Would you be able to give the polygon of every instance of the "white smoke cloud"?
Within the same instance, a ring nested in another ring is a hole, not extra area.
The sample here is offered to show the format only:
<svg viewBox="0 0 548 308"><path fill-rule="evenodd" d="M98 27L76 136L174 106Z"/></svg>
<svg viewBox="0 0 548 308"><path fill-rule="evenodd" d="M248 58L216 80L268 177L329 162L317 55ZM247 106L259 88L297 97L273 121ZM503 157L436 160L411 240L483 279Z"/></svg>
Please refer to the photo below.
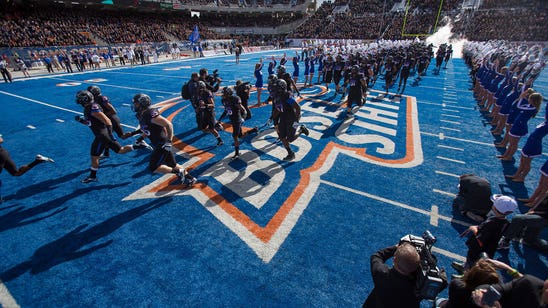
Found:
<svg viewBox="0 0 548 308"><path fill-rule="evenodd" d="M450 22L445 26L439 28L437 32L426 38L427 44L431 43L435 46L434 51L435 53L437 51L437 47L444 43L452 45L453 53L453 58L462 58L462 52L463 44L468 40L464 39L451 39L452 33L452 26Z"/></svg>

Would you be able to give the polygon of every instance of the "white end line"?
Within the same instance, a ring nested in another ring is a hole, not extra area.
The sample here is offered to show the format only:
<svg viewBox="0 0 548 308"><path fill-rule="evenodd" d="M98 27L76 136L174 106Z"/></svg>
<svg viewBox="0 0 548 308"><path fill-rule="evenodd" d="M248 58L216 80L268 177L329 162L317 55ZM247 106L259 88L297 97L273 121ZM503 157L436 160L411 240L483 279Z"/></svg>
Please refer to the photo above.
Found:
<svg viewBox="0 0 548 308"><path fill-rule="evenodd" d="M0 91L0 94L4 94L5 95L15 97L24 100L56 109L68 112L79 115L82 115L83 113L73 110L57 106L47 103L29 98L10 93L2 91ZM124 124L121 124L122 126L133 129L137 129L137 127ZM59 119L56 120L59 122Z"/></svg>

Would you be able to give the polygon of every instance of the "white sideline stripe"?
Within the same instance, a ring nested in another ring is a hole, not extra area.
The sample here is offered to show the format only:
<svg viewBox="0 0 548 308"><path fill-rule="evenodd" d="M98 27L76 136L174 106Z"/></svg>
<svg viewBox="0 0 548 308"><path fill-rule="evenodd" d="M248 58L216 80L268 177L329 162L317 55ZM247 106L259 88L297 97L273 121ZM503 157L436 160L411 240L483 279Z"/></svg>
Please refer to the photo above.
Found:
<svg viewBox="0 0 548 308"><path fill-rule="evenodd" d="M5 95L14 97L31 102L49 107L60 110L68 112L79 115L83 115L82 113L77 111L57 106L47 103L29 98L3 91L0 91L0 94L4 94ZM122 126L133 129L137 129L137 127L124 124L121 124ZM33 129L36 127L28 127L32 125L30 125L26 127Z"/></svg>
<svg viewBox="0 0 548 308"><path fill-rule="evenodd" d="M434 246L433 248L432 246L432 251L439 254L444 255L450 258L454 259L458 261L464 262L466 261L466 257L462 256L440 248Z"/></svg>
<svg viewBox="0 0 548 308"><path fill-rule="evenodd" d="M462 130L453 128L445 127L439 127L442 129L449 130L457 132L462 132L460 131Z"/></svg>
<svg viewBox="0 0 548 308"><path fill-rule="evenodd" d="M475 110L474 108L459 106L461 105L453 105L455 106L450 106L455 109L466 110ZM431 105L437 106L441 106L442 104L443 103L429 102L420 102L420 104Z"/></svg>
<svg viewBox="0 0 548 308"><path fill-rule="evenodd" d="M69 112L80 115L82 115L82 113L69 109L61 107L60 107L50 104L40 101L21 96L14 94L2 91L0 91L0 94L4 94L5 95L14 97L32 102L42 105L61 110Z"/></svg>
<svg viewBox="0 0 548 308"><path fill-rule="evenodd" d="M104 72L109 72L128 69L130 70L141 65L133 66L126 65L124 66L119 65L112 67L108 68L104 67L99 70L88 70L80 72L67 73L63 73L52 75L47 74L43 75L33 76L29 78L17 78L13 80L22 82L28 80L44 79L49 78L60 75L65 76L71 76L87 74L91 73ZM162 65L171 66L171 64L176 64L180 62L191 62L200 61L204 58L190 58L172 59L168 61L147 64L146 66L153 66ZM213 55L208 57L208 59L224 57L233 56L231 55ZM245 54L250 54L267 53L267 51L253 51ZM281 57L281 52L286 51L292 51L292 49L281 49L276 51L280 52ZM188 67L192 69L192 66ZM130 72L125 74L131 74ZM163 77L166 75L160 75ZM177 78L181 78L179 75Z"/></svg>
<svg viewBox="0 0 548 308"><path fill-rule="evenodd" d="M320 180L320 182L343 190L351 192L358 195L364 196L368 198L383 202L397 206L406 209L422 214L429 216L431 214L428 211L410 206L405 204L388 199L378 196L374 195L354 189L344 186L325 180Z"/></svg>
<svg viewBox="0 0 548 308"><path fill-rule="evenodd" d="M122 86L113 85L105 83L99 83L82 81L63 78L51 77L50 79L54 80L58 80L66 82L76 82L90 84L95 85L99 85L102 87L120 88L121 89L135 90L141 92L151 92L167 94L172 95L181 94L177 93L164 91L149 89L138 88Z"/></svg>
<svg viewBox="0 0 548 308"><path fill-rule="evenodd" d="M432 212L421 209L415 207L374 195L341 185L325 180L320 180L320 184L321 183L343 190L359 195L372 199L383 202L393 205L416 212L427 216L431 216ZM444 215L440 215L436 214L438 219L439 219L453 223L456 223L465 226L470 226L471 224L467 222L461 221ZM450 195L455 196L454 194L446 193Z"/></svg>
<svg viewBox="0 0 548 308"><path fill-rule="evenodd" d="M435 173L438 174L445 175L457 178L461 177L459 175L445 172L436 170Z"/></svg>
<svg viewBox="0 0 548 308"><path fill-rule="evenodd" d="M460 111L458 110L444 108L443 111L447 112L451 112L460 113Z"/></svg>
<svg viewBox="0 0 548 308"><path fill-rule="evenodd" d="M465 150L462 148L453 147L444 145L438 145L438 147L450 149L454 150L463 151Z"/></svg>
<svg viewBox="0 0 548 308"><path fill-rule="evenodd" d="M439 219L469 227L472 224L452 218L444 215L439 215L438 211L438 207L434 205L432 207L432 212L428 212L424 210L415 208L414 207L373 195L350 188L340 185L324 180L320 180L321 183L354 193L360 195L373 199L391 204L423 214L430 216L430 223L435 226L438 226L438 221ZM467 259L465 257L443 249L437 247L433 247L432 250L434 252L448 257L459 261L463 262Z"/></svg>
<svg viewBox="0 0 548 308"><path fill-rule="evenodd" d="M465 164L465 162L463 161L453 159L441 156L436 156L436 158L444 160L453 162L463 164Z"/></svg>
<svg viewBox="0 0 548 308"><path fill-rule="evenodd" d="M165 77L172 78L181 79L181 76L179 75L173 75L155 74L142 73L128 72L123 72L114 70L110 70L105 72L116 74L120 74L131 75L140 76L159 77Z"/></svg>
<svg viewBox="0 0 548 308"><path fill-rule="evenodd" d="M460 141L464 142L471 143L488 146L494 147L495 145L491 143L487 143L473 140L459 138L448 136L444 136L444 138ZM421 132L421 134L430 136L439 137L440 134L442 134L443 133L436 134L431 133L427 132Z"/></svg>
<svg viewBox="0 0 548 308"><path fill-rule="evenodd" d="M0 279L0 305L4 308L18 308L21 306L19 306L2 281Z"/></svg>
<svg viewBox="0 0 548 308"><path fill-rule="evenodd" d="M433 193L434 192L445 195L453 197L456 197L456 194L440 190L436 189L433 189Z"/></svg>

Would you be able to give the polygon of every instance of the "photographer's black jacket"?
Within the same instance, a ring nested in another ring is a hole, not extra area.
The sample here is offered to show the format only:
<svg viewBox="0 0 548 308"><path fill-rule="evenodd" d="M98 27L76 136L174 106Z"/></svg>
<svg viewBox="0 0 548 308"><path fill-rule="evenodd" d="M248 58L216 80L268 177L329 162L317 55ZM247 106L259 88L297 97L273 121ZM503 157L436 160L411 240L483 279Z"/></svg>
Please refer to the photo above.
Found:
<svg viewBox="0 0 548 308"><path fill-rule="evenodd" d="M544 281L536 277L529 275L524 275L524 276L505 283L501 283L494 285L495 289L502 295L499 301L502 307L519 308L523 307L532 308L545 308L548 306L542 303L541 297L543 289Z"/></svg>
<svg viewBox="0 0 548 308"><path fill-rule="evenodd" d="M373 308L377 307L394 308L416 308L420 307L421 298L417 298L415 290L416 286L416 281L415 277L404 276L393 268L385 264L386 261L394 256L397 246L392 246L380 250L373 254L370 259L371 269L371 273L374 284L374 288L363 305L364 308Z"/></svg>

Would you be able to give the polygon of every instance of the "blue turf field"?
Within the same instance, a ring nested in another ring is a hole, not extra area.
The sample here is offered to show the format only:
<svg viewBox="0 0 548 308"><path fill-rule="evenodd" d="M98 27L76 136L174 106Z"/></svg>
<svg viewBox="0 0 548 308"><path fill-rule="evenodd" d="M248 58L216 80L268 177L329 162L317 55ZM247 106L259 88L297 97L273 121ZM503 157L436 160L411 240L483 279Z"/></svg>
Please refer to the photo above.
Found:
<svg viewBox="0 0 548 308"><path fill-rule="evenodd" d="M546 155L534 160L532 170L524 185L505 180L504 175L515 171L518 163L500 163L487 120L480 113L471 92L467 69L461 59L453 59L439 75L432 74L433 64L420 84L408 85L404 97L380 96L381 79L370 93L367 104L351 119L346 119L339 105L341 96L317 86L303 90L303 122L311 128L311 135L294 141L297 159L289 163L281 160L286 154L271 128L247 137L241 144L242 159L230 161L233 151L230 132L221 132L226 145L215 148L215 138L196 131L193 108L179 98L182 84L194 70L218 68L225 85L233 85L237 78L254 83L253 68L259 57L281 56L283 50L243 55L239 66L231 56L161 63L153 65L33 78L0 85L0 128L5 140L4 145L18 165L30 162L37 152L55 159L56 164L42 164L18 179L1 173L3 202L0 206L0 277L7 290L0 289L0 303L15 301L23 307L234 306L321 307L360 306L372 287L368 258L376 250L397 243L402 236L430 230L438 239L434 249L440 263L451 275L450 261L463 260L466 252L465 240L457 236L472 222L451 211L459 174L474 173L489 179L495 192L524 198L535 189ZM88 174L91 132L72 118L82 110L73 100L76 92L92 84L98 85L114 104L128 131L137 124L129 105L134 94L144 91L161 107L165 116L173 119L180 159L200 181L192 190L181 190L172 177L153 175L147 169L149 152L141 150L102 161L97 183L85 185L79 181ZM517 243L509 252L495 256L525 273L532 273L543 279L548 278L547 257ZM253 117L245 126L263 126L270 113L270 105L253 109ZM545 72L534 86L548 96L548 78ZM529 123L532 128L542 120L540 115Z"/></svg>

